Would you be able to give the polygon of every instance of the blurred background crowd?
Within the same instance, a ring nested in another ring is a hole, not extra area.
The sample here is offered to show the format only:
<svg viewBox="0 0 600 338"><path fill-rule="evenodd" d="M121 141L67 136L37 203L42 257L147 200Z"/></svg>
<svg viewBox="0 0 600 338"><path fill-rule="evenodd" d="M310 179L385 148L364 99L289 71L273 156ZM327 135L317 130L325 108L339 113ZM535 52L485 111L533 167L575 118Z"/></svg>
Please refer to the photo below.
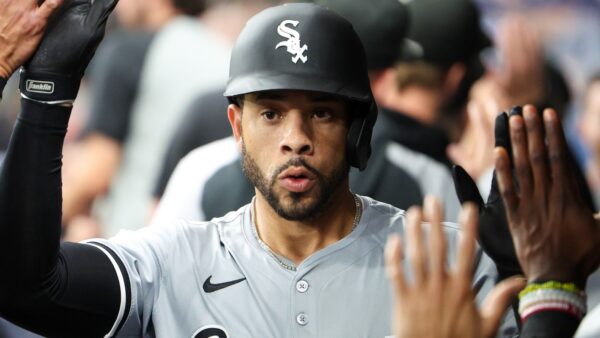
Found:
<svg viewBox="0 0 600 338"><path fill-rule="evenodd" d="M460 164L477 182L483 197L488 192L492 174L495 115L513 106L528 103L556 108L562 116L573 153L590 186L596 205L600 205L600 0L401 0L407 11L387 11L385 0L324 0L319 2L339 12L354 24L366 47L373 93L381 110L374 136L374 155L365 176L353 176L353 189L403 208L420 202L426 193L440 194L447 206L446 215L452 219L459 209L449 171L452 164ZM120 0L104 40L87 72L75 105L64 150L63 189L63 223L65 240L78 241L94 237L111 237L121 228L136 229L151 223L158 204L179 161L196 148L231 135L226 115L227 100L221 96L227 79L230 48L249 17L265 8L284 2L275 0ZM18 79L13 76L0 103L0 164L19 108ZM218 152L204 152L204 163L236 163L235 155ZM377 164L378 152L402 171L389 174ZM218 193L213 195L217 202L201 201L202 207L212 210L231 210L230 205L220 203ZM390 59L385 56L397 36L404 40L402 51ZM402 147L390 147L381 140L393 140ZM389 186L392 179L406 182L403 186ZM378 182L371 181L369 171L376 174ZM199 212L203 218L219 215ZM599 302L590 293L590 302ZM229 189L221 194L237 194ZM410 179L400 180L402 172Z"/></svg>

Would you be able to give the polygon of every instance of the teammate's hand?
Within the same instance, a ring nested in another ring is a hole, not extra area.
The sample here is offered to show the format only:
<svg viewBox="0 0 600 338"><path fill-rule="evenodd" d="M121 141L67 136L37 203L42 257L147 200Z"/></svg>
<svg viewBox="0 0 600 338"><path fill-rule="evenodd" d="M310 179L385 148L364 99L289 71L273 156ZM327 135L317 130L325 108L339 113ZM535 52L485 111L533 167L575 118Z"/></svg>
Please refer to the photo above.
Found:
<svg viewBox="0 0 600 338"><path fill-rule="evenodd" d="M36 49L41 39L50 15L59 7L63 0L46 0L40 6L36 0L0 0L0 46L0 78L8 79L14 71L28 60Z"/></svg>
<svg viewBox="0 0 600 338"><path fill-rule="evenodd" d="M389 238L386 248L386 267L394 292L394 314L392 318L393 330L397 338L419 337L442 338L472 338L491 337L495 335L504 312L518 291L524 287L525 281L521 278L508 279L497 285L488 296L480 311L476 306L474 292L471 285L475 261L475 239L477 235L477 208L472 205L465 205L460 216L463 232L459 244L456 263L452 269L446 269L446 244L441 222L443 217L440 205L433 199L429 197L425 200L425 215L430 224L426 249L422 227L422 211L414 206L408 211L406 233L408 259L413 270L414 280L411 284L405 278L401 263L403 259L400 238L396 235Z"/></svg>
<svg viewBox="0 0 600 338"><path fill-rule="evenodd" d="M532 281L544 281L549 280L574 282L583 290L587 277L600 265L600 221L594 218L593 213L581 195L559 119L555 111L547 108L543 114L543 119L533 106L525 106L524 116L515 115L510 117L510 129L515 176L518 182L518 192L515 186L508 155L505 149L500 147L495 150L496 166L502 197L506 206L508 220L519 260L527 277Z"/></svg>
<svg viewBox="0 0 600 338"><path fill-rule="evenodd" d="M461 204L468 202L472 202L478 207L480 228L479 235L479 242L485 252L495 263L499 271L500 277L503 279L509 276L520 274L522 273L515 251L511 236L509 231L504 208L497 184L496 174L494 174L487 202L488 203L484 203L476 184L466 171L459 165L453 167L452 173L456 191ZM510 139L508 127L508 116L503 113L496 117L494 130L495 138L495 145L503 147L510 152ZM520 109L514 108L510 114L516 114L520 113Z"/></svg>
<svg viewBox="0 0 600 338"><path fill-rule="evenodd" d="M479 79L472 90L472 97L467 106L467 119L465 127L459 141L448 146L447 153L452 162L463 167L475 180L479 180L484 174L493 168L493 152L489 151L494 148L494 124L495 118L499 109L499 105L494 96L490 94L487 88L490 81L485 79Z"/></svg>
<svg viewBox="0 0 600 338"><path fill-rule="evenodd" d="M514 15L510 15L501 22L498 32L498 48L501 55L501 69L489 69L504 93L506 106L519 105L534 102L539 102L544 98L545 84L545 76L543 47L539 36L534 27L530 25L524 17Z"/></svg>
<svg viewBox="0 0 600 338"><path fill-rule="evenodd" d="M28 97L43 101L73 100L77 93L82 76L104 35L107 18L117 4L117 0L65 0L65 3L51 21L37 51L26 65L21 77L21 91Z"/></svg>

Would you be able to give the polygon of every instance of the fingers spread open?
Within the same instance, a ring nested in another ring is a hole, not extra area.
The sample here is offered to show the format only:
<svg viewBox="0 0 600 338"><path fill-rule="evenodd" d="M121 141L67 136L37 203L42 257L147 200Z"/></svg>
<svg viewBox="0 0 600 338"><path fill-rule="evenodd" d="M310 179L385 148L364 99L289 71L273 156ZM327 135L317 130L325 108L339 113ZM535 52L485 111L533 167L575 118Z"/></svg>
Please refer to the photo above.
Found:
<svg viewBox="0 0 600 338"><path fill-rule="evenodd" d="M509 225L514 223L510 220L514 220L517 210L519 202L519 199L517 195L513 181L511 169L509 163L508 155L505 149L501 147L497 147L495 150L495 166L498 184L499 189L506 209L507 217L509 221Z"/></svg>
<svg viewBox="0 0 600 338"><path fill-rule="evenodd" d="M494 337L499 326L501 318L508 307L516 297L519 291L523 289L526 285L526 281L521 277L512 277L501 282L497 285L494 288L486 298L481 308L481 315L483 322L483 337Z"/></svg>
<svg viewBox="0 0 600 338"><path fill-rule="evenodd" d="M503 112L496 116L494 129L495 141L495 147L503 147L509 153L509 158L512 162L512 148L510 140L509 126L508 122L509 118L507 113Z"/></svg>
<svg viewBox="0 0 600 338"><path fill-rule="evenodd" d="M546 130L548 142L548 156L550 161L550 165L552 177L552 196L556 198L564 198L565 188L570 183L569 180L567 166L567 151L566 144L560 122L555 111L551 109L546 109L544 112L544 122Z"/></svg>
<svg viewBox="0 0 600 338"><path fill-rule="evenodd" d="M395 234L391 234L388 239L385 250L385 265L387 274L394 288L396 295L401 295L404 293L406 285L402 265L402 248L400 235Z"/></svg>
<svg viewBox="0 0 600 338"><path fill-rule="evenodd" d="M528 153L528 142L523 117L518 115L511 116L509 121L510 127L510 133L513 152L513 158L516 176L520 190L521 198L528 200L532 197L532 175Z"/></svg>
<svg viewBox="0 0 600 338"><path fill-rule="evenodd" d="M408 222L406 231L407 233L407 248L409 260L414 276L414 282L416 285L420 285L424 284L426 271L423 244L422 219L422 213L420 207L413 207L409 209L407 216L407 222Z"/></svg>
<svg viewBox="0 0 600 338"><path fill-rule="evenodd" d="M429 241L429 246L428 250L430 254L429 260L429 271L431 275L431 280L435 283L442 283L445 271L446 251L446 246L445 237L442 226L443 213L440 204L436 198L432 196L427 196L424 202L425 218L430 222Z"/></svg>
<svg viewBox="0 0 600 338"><path fill-rule="evenodd" d="M545 197L550 182L549 177L549 173L545 142L545 134L542 121L534 106L529 105L524 108L524 115L527 128L527 139L529 154L529 158L533 176L534 190L538 196Z"/></svg>
<svg viewBox="0 0 600 338"><path fill-rule="evenodd" d="M468 203L464 205L459 217L459 221L462 229L458 250L458 254L456 268L456 272L459 277L464 280L471 280L473 273L473 269L475 249L475 242L477 234L477 208L473 203Z"/></svg>

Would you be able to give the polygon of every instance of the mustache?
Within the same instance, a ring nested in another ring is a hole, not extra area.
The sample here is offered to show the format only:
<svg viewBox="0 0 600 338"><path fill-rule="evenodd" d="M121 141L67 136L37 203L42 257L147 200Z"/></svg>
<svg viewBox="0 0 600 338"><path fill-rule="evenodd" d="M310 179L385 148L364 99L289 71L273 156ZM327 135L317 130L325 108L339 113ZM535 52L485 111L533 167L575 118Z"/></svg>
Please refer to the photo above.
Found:
<svg viewBox="0 0 600 338"><path fill-rule="evenodd" d="M290 167L304 167L313 174L320 179L324 176L315 168L310 165L301 157L295 157L278 167L276 169L272 175L271 178L272 185L275 183L276 179L282 172L286 170Z"/></svg>

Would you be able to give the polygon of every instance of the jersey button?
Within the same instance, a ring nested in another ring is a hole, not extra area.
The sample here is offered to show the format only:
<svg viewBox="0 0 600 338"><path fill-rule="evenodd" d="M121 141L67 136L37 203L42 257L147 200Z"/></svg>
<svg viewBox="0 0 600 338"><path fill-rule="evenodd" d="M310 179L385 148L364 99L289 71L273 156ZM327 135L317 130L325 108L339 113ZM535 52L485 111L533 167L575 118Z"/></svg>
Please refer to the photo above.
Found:
<svg viewBox="0 0 600 338"><path fill-rule="evenodd" d="M308 291L309 285L307 281L303 280L297 282L296 287L297 291L301 293L304 293Z"/></svg>
<svg viewBox="0 0 600 338"><path fill-rule="evenodd" d="M299 313L296 318L298 324L302 326L304 326L308 324L308 316L304 313Z"/></svg>

